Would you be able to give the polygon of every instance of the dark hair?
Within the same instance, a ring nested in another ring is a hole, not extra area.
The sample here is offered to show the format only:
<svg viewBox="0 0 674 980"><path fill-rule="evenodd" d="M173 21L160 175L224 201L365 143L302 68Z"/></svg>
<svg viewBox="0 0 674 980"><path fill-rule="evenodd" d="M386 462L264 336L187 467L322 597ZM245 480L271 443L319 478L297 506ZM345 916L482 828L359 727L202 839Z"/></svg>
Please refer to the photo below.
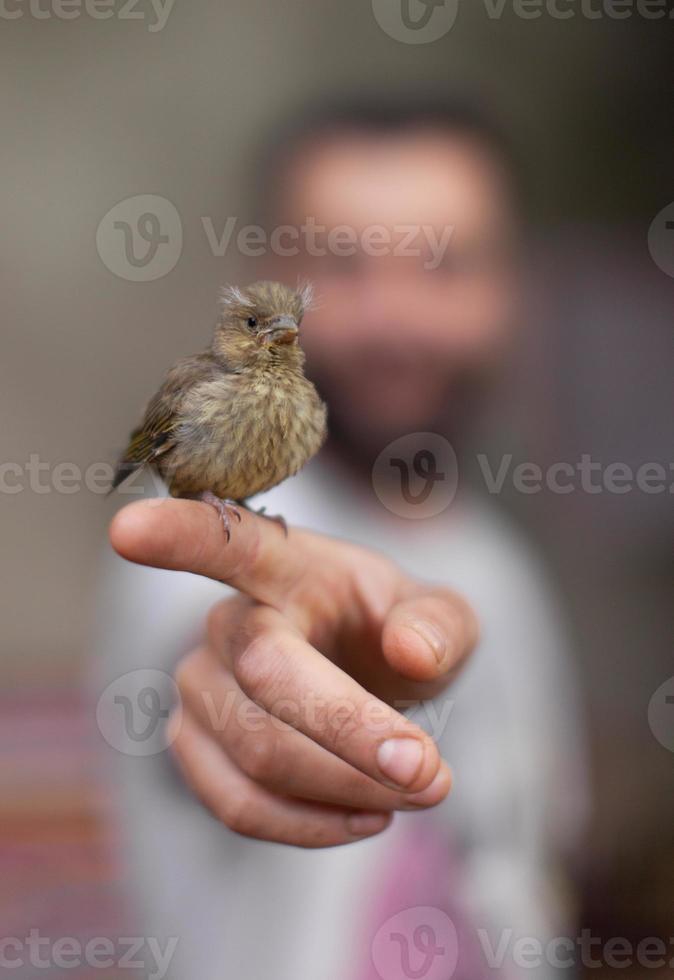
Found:
<svg viewBox="0 0 674 980"><path fill-rule="evenodd" d="M259 152L253 174L253 201L262 218L268 220L274 216L283 190L282 177L303 147L311 145L323 138L343 134L363 134L387 137L410 131L426 130L469 139L481 146L500 168L517 206L520 202L520 187L519 168L511 141L500 125L480 103L465 99L441 99L437 97L405 96L394 101L389 98L332 102L324 102L305 109L276 130Z"/></svg>

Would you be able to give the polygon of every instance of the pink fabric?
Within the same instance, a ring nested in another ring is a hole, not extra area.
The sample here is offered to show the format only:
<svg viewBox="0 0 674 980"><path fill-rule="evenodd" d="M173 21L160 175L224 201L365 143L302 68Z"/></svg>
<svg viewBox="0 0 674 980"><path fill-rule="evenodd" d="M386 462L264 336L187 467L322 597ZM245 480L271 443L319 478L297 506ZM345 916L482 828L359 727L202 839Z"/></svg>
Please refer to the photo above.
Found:
<svg viewBox="0 0 674 980"><path fill-rule="evenodd" d="M410 821L402 841L398 841L395 854L386 854L386 863L376 877L377 883L364 914L366 923L363 946L363 965L354 980L479 980L488 973L479 945L474 926L462 905L459 869L445 830L431 821L417 820Z"/></svg>
<svg viewBox="0 0 674 980"><path fill-rule="evenodd" d="M101 736L96 728L93 710L85 698L73 693L79 678L66 677L61 683L43 687L31 686L0 694L0 869L0 936L26 941L33 931L50 942L37 950L38 961L33 964L25 946L6 950L7 960L23 959L19 967L0 968L0 975L28 980L42 980L57 974L71 980L133 980L148 973L116 966L101 970L72 962L62 973L53 960L53 942L70 936L84 948L91 939L103 937L116 942L119 937L139 935L139 928L127 902L126 869L121 859L117 827L104 820L102 814L113 809L99 774Z"/></svg>

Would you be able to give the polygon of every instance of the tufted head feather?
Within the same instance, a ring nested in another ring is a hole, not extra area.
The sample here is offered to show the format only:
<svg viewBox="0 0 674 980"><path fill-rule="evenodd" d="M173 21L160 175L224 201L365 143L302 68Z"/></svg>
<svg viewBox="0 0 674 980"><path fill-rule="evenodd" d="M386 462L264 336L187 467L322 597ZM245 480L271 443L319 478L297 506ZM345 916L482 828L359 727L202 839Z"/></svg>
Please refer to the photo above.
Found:
<svg viewBox="0 0 674 980"><path fill-rule="evenodd" d="M223 313L238 309L244 309L251 308L254 304L251 298L247 296L244 290L234 285L226 285L220 290L219 304L220 308Z"/></svg>
<svg viewBox="0 0 674 980"><path fill-rule="evenodd" d="M244 287L228 285L221 290L220 299L220 308L222 319L245 318L253 314L261 319L281 314L288 314L294 317L299 323L312 302L314 290L309 282L302 282L294 289L282 283L270 281L258 281Z"/></svg>
<svg viewBox="0 0 674 980"><path fill-rule="evenodd" d="M313 284L308 281L298 281L297 289L297 293L301 301L303 312L311 309L314 303L315 295Z"/></svg>

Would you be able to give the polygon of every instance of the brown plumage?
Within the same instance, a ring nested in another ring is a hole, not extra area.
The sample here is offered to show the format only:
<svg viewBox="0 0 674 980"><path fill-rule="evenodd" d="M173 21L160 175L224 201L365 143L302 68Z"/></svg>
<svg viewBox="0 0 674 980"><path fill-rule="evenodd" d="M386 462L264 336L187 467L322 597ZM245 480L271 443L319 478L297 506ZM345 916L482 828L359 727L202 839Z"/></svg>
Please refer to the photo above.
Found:
<svg viewBox="0 0 674 980"><path fill-rule="evenodd" d="M202 353L179 360L168 373L160 389L149 402L141 425L131 435L129 445L114 474L113 489L146 463L161 475L173 496L199 497L217 508L229 537L229 511L240 517L233 503L245 504L245 499L268 489L297 472L320 448L326 436L326 409L311 382L304 376L304 354L298 342L299 325L311 295L307 286L298 292L279 283L262 281L243 288L227 287L223 290L221 312L210 348Z"/></svg>

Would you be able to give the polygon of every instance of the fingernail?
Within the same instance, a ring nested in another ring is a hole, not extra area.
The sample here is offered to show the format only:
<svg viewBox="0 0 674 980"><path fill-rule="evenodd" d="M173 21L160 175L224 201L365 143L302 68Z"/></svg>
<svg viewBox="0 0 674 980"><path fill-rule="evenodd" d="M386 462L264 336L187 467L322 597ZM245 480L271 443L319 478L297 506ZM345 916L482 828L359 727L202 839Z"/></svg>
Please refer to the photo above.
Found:
<svg viewBox="0 0 674 980"><path fill-rule="evenodd" d="M375 834L383 830L388 824L390 820L390 815L386 814L360 813L350 814L346 819L346 825L349 833L355 837L363 837Z"/></svg>
<svg viewBox="0 0 674 980"><path fill-rule="evenodd" d="M441 663L445 656L447 648L446 638L438 628L430 622L422 620L415 620L408 623L409 628L415 631L429 646L437 662Z"/></svg>
<svg viewBox="0 0 674 980"><path fill-rule="evenodd" d="M412 808L434 806L441 802L445 797L451 785L451 770L443 763L438 772L430 785L424 790L418 793L405 797L404 808L408 807Z"/></svg>
<svg viewBox="0 0 674 980"><path fill-rule="evenodd" d="M380 744L377 753L377 762L383 775L400 787L405 787L412 783L417 775L423 762L424 748L421 742L417 739L406 737L389 739Z"/></svg>

